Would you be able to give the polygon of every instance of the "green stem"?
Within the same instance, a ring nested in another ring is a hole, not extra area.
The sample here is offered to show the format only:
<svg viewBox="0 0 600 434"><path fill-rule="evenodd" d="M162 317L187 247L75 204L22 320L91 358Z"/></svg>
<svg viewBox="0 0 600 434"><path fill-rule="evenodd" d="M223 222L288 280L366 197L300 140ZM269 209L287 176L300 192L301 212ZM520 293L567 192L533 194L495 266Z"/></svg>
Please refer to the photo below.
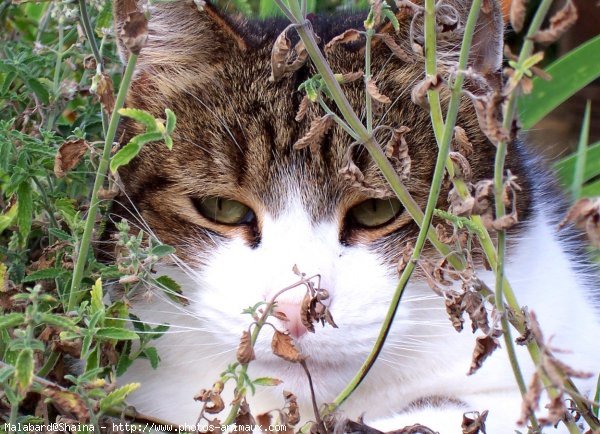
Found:
<svg viewBox="0 0 600 434"><path fill-rule="evenodd" d="M461 99L462 84L464 79L463 72L466 66L475 26L478 18L482 0L474 0L471 7L465 28L459 60L459 66L456 78L451 89L451 98L442 135L442 139L438 153L429 195L423 220L410 260L401 274L400 280L393 296L376 342L371 352L355 376L333 402L333 406L337 407L343 403L360 384L373 366L382 349L394 319L404 291L420 257L434 213L441 189L442 182L444 177L446 161L450 150L450 145ZM434 7L433 3L428 7Z"/></svg>
<svg viewBox="0 0 600 434"><path fill-rule="evenodd" d="M581 197L581 192L584 181L584 175L586 163L587 146L588 146L590 127L591 105L591 100L588 100L586 106L583 123L581 128L578 146L576 164L572 187L572 191L573 199L576 200Z"/></svg>
<svg viewBox="0 0 600 434"><path fill-rule="evenodd" d="M64 22L64 17L61 15L58 20L57 26L58 26L59 37L58 48L56 52L56 58L53 82L53 94L55 106L52 109L48 117L46 128L48 130L52 130L57 116L58 116L59 110L58 103L59 105L61 71L62 61L64 53L63 49L64 41L64 30L63 26Z"/></svg>
<svg viewBox="0 0 600 434"><path fill-rule="evenodd" d="M85 224L83 235L79 245L68 301L67 312L73 310L76 306L87 259L89 249L91 242L99 205L98 192L104 183L109 165L110 155L120 118L119 111L123 106L131 81L137 60L137 55L131 54L120 86L111 117L106 137L103 152L98 167L90 201L89 209Z"/></svg>
<svg viewBox="0 0 600 434"><path fill-rule="evenodd" d="M103 62L94 34L90 21L85 0L78 0L80 15L80 21L84 30L84 32L92 50L92 52L97 64L102 71L103 67Z"/></svg>
<svg viewBox="0 0 600 434"><path fill-rule="evenodd" d="M366 86L372 75L371 72L371 59L372 43L372 39L374 32L373 28L366 29L365 61L365 76L364 78ZM366 122L367 130L368 134L372 135L373 129L373 116L372 99L370 93L365 91Z"/></svg>

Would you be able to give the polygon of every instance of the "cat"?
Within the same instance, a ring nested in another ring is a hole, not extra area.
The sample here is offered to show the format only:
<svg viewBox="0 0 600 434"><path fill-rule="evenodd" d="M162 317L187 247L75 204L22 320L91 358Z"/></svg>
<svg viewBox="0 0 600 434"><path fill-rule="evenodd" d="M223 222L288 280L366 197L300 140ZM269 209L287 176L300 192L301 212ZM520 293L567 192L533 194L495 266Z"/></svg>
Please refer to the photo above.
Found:
<svg viewBox="0 0 600 434"><path fill-rule="evenodd" d="M142 412L176 423L194 423L202 406L192 398L201 388L209 388L226 366L234 360L242 331L247 329L251 317L240 314L245 308L270 299L276 292L298 281L294 267L309 276L319 274L321 287L329 291L327 305L338 328L327 326L309 334L298 319L304 288L295 288L277 299L289 321L271 321L280 330L289 330L307 361L319 403L331 402L358 370L373 345L398 280L397 266L406 243L415 239L418 228L395 198L366 151L356 146L351 156L376 194L349 184L339 171L347 164L347 151L352 139L338 126L332 127L317 150L293 150L292 145L308 131L311 120L323 113L313 105L303 121L295 121L303 95L296 89L315 72L309 64L279 80L270 80L272 43L288 24L285 20L249 21L228 17L206 1L159 2L150 7L149 38L140 55L126 104L161 116L167 106L178 115L172 152L159 143L148 144L131 164L120 170L125 192L118 200L136 223L177 249L176 263L158 268L182 284L187 306L174 303L157 289L151 299L134 301L134 312L150 324L171 324L169 331L156 343L162 361L155 371L146 360L137 360L120 381L142 383L129 402ZM496 351L475 375L467 376L476 337L468 331L455 332L444 309L444 299L431 291L422 272L417 272L410 282L383 351L370 374L340 410L348 418L364 417L365 422L385 432L420 423L442 433L459 433L464 412L488 410L487 433L514 433L522 401L504 349ZM534 310L553 347L571 351L559 357L576 368L597 374L600 367L597 340L600 335L595 271L588 264L580 236L571 229L556 230L564 208L552 181L519 140L510 144L506 166L516 176L521 189L517 196L519 223L510 232L506 273L522 305ZM411 101L411 88L424 77L424 59L416 53L414 63L397 58L382 44L373 45L373 72L381 92L393 102L375 114L375 125L406 126L411 168L406 186L423 209L428 193L437 149L428 112ZM278 387L261 387L248 401L254 415L283 406L282 389L297 394L303 420L314 418L306 376L301 367L278 358L271 351L270 332L260 334L249 370L250 377L276 377L284 382ZM477 25L469 64L475 72L490 77L497 76L502 64L503 24L498 4L490 0ZM495 148L481 131L471 104L465 99L456 124L464 129L475 151L468 157L474 181L492 178ZM361 28L365 13L311 16L312 25L323 45L348 28ZM341 44L326 53L334 72L346 73L364 70L364 54L356 44ZM459 26L438 43L444 60L449 64L456 59L470 0L448 0L459 12ZM364 112L364 86L361 80L343 87L358 114ZM136 5L135 0L115 0L116 29ZM399 14L400 31L393 37L409 53L408 35L410 17ZM127 119L121 123L121 144L140 132L138 124ZM523 346L516 347L526 380L534 370ZM478 275L493 289L494 274L478 265ZM576 384L589 396L594 386L594 378ZM437 207L446 209L449 185L445 185ZM429 246L423 256L437 257ZM567 432L561 423L555 432Z"/></svg>

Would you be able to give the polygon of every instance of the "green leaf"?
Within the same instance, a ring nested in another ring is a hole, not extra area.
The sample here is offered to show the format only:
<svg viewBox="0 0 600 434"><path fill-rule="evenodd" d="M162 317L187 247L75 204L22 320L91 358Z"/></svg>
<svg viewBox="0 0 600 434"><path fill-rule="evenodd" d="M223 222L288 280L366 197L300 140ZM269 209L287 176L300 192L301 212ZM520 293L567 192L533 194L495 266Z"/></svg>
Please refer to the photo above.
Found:
<svg viewBox="0 0 600 434"><path fill-rule="evenodd" d="M159 356L156 348L154 347L149 347L144 349L142 353L149 361L152 368L155 369L157 368L160 361L160 357Z"/></svg>
<svg viewBox="0 0 600 434"><path fill-rule="evenodd" d="M69 318L53 314L46 313L42 313L40 316L40 323L46 324L53 325L65 330L77 331L78 328L74 322Z"/></svg>
<svg viewBox="0 0 600 434"><path fill-rule="evenodd" d="M280 9L276 3L272 0L260 0L259 7L259 18L267 18L280 15L283 15Z"/></svg>
<svg viewBox="0 0 600 434"><path fill-rule="evenodd" d="M282 383L282 381L278 379L274 378L266 377L260 377L262 378L258 378L253 381L254 385L261 386L276 386Z"/></svg>
<svg viewBox="0 0 600 434"><path fill-rule="evenodd" d="M17 217L17 221L22 241L26 241L30 232L32 223L33 205L32 189L28 181L26 181L21 183L17 189L18 206Z"/></svg>
<svg viewBox="0 0 600 434"><path fill-rule="evenodd" d="M99 368L99 364L100 360L99 355L100 350L98 345L96 345L92 351L89 354L85 360L85 371L88 372L96 369Z"/></svg>
<svg viewBox="0 0 600 434"><path fill-rule="evenodd" d="M166 244L162 244L156 246L152 248L150 254L159 257L163 257L168 255L173 254L176 252L175 248Z"/></svg>
<svg viewBox="0 0 600 434"><path fill-rule="evenodd" d="M32 77L25 79L25 81L30 90L39 98L42 103L47 104L49 103L49 93L45 86L38 80Z"/></svg>
<svg viewBox="0 0 600 434"><path fill-rule="evenodd" d="M3 384L10 377L14 374L14 367L9 365L4 368L0 369L0 384Z"/></svg>
<svg viewBox="0 0 600 434"><path fill-rule="evenodd" d="M71 236L67 233L59 229L55 228L48 228L48 232L52 235L60 240L65 241L69 241L71 240Z"/></svg>
<svg viewBox="0 0 600 434"><path fill-rule="evenodd" d="M112 158L110 164L110 169L112 173L115 173L118 168L129 163L134 158L138 155L141 150L143 145L150 142L162 140L164 136L159 132L150 132L138 135L132 138L129 143L119 150Z"/></svg>
<svg viewBox="0 0 600 434"><path fill-rule="evenodd" d="M25 319L23 314L19 313L10 313L8 314L3 314L0 318L0 330L7 328L13 328L22 324L23 324Z"/></svg>
<svg viewBox="0 0 600 434"><path fill-rule="evenodd" d="M139 336L134 332L130 330L112 327L104 327L96 330L95 335L96 339L102 339L125 340L132 340L139 339Z"/></svg>
<svg viewBox="0 0 600 434"><path fill-rule="evenodd" d="M155 279L155 280L158 285L169 298L176 302L186 304L186 299L180 296L182 293L181 285L174 280L168 276L163 275Z"/></svg>
<svg viewBox="0 0 600 434"><path fill-rule="evenodd" d="M49 268L36 271L35 271L25 277L22 281L23 283L34 282L41 280L55 279L69 272L62 268Z"/></svg>
<svg viewBox="0 0 600 434"><path fill-rule="evenodd" d="M591 101L588 99L586 106L582 127L581 128L580 135L576 157L576 163L573 183L572 186L572 195L574 200L578 200L581 196L585 166L587 155L587 149L589 142L591 107Z"/></svg>
<svg viewBox="0 0 600 434"><path fill-rule="evenodd" d="M399 22L397 17L396 16L393 11L387 8L383 8L382 11L383 16L387 18L389 20L393 27L396 32L399 32L400 28Z"/></svg>
<svg viewBox="0 0 600 434"><path fill-rule="evenodd" d="M583 171L582 181L586 182L600 175L600 141L591 145L587 149L585 167ZM577 158L576 154L572 154L557 162L554 167L560 180L563 185L568 186L573 185L575 169Z"/></svg>
<svg viewBox="0 0 600 434"><path fill-rule="evenodd" d="M157 121L152 114L144 110L132 108L123 108L119 110L119 114L124 117L128 117L137 121L145 125L146 127L146 133L155 132L158 130Z"/></svg>
<svg viewBox="0 0 600 434"><path fill-rule="evenodd" d="M571 51L547 67L545 71L552 76L552 80L545 81L538 77L533 78L533 90L531 94L522 96L519 100L519 109L521 122L524 129L530 129L555 108L579 90L600 76L600 35L590 40Z"/></svg>
<svg viewBox="0 0 600 434"><path fill-rule="evenodd" d="M34 371L34 367L33 350L30 348L24 348L19 354L16 361L15 366L15 376L19 389L21 395L24 395L27 391L33 380Z"/></svg>
<svg viewBox="0 0 600 434"><path fill-rule="evenodd" d="M9 227L13 224L17 216L18 210L18 206L14 205L5 213L1 215L0 216L0 234Z"/></svg>
<svg viewBox="0 0 600 434"><path fill-rule="evenodd" d="M166 118L166 124L165 126L166 130L166 134L170 136L174 131L176 126L176 117L175 113L171 110L167 108L166 110L165 108Z"/></svg>
<svg viewBox="0 0 600 434"><path fill-rule="evenodd" d="M95 283L92 287L91 292L91 301L90 306L92 314L99 311L104 311L105 309L103 300L102 279L98 278Z"/></svg>
<svg viewBox="0 0 600 434"><path fill-rule="evenodd" d="M112 409L121 405L124 401L128 395L140 387L140 383L130 383L119 388L115 390L108 395L100 401L100 412L104 413Z"/></svg>
<svg viewBox="0 0 600 434"><path fill-rule="evenodd" d="M127 164L140 153L141 147L135 143L130 142L119 150L112 158L110 162L110 169L112 173L116 173L117 169L122 166Z"/></svg>

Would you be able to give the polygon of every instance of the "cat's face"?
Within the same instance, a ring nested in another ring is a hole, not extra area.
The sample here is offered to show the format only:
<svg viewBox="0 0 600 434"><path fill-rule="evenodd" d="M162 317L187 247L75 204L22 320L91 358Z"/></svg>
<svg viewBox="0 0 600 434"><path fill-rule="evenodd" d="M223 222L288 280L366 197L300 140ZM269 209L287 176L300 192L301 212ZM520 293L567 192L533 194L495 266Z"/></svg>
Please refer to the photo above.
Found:
<svg viewBox="0 0 600 434"><path fill-rule="evenodd" d="M241 310L269 299L280 290L298 281L294 266L308 276L317 275L330 296L326 302L339 329L317 327L316 334L305 333L297 318L305 289L298 286L277 299L291 321L272 323L282 330L288 328L298 339L298 345L315 369L336 371L342 386L364 359L377 335L398 279L397 264L407 242L415 239L418 228L396 200L365 150L357 146L350 155L366 177L364 182L378 193L352 186L340 172L347 163L351 137L338 126L332 127L316 151L291 149L293 144L307 132L312 120L324 113L314 104L303 121L295 120L303 94L297 91L299 84L312 74L309 67L275 82L269 81L272 42L285 23L275 24L260 33L248 26L236 32L230 24L216 23L190 1L161 5L150 22L149 44L142 52L137 77L126 104L148 110L159 117L168 107L178 115L172 152L160 144L147 145L136 160L121 172L128 196L159 239L177 248L178 257L189 266L184 293L192 302L190 307L220 338L235 347L251 319ZM423 208L427 195L437 150L430 125L429 113L413 103L410 96L413 85L423 77L422 58L415 56L415 64L398 60L382 44L374 48L374 75L381 91L394 101L378 109L374 124L411 128L406 135L412 167L405 185ZM479 131L474 113L466 101L457 124L465 129L476 151L469 158L475 180L490 177L494 148ZM427 319L426 310L416 308L410 299L426 299L430 293L416 290L425 287L417 277L393 331L397 343L414 335L410 330ZM339 46L327 55L334 71L342 73L364 70L364 54L355 47ZM315 29L325 41L347 28L360 26L361 16L333 21L314 20ZM258 342L256 363L279 367L281 375L300 374L272 355L268 338ZM364 96L362 80L343 86L357 112L364 117ZM137 132L135 124L125 123L123 142ZM409 52L405 20L398 40ZM446 207L447 182L439 206ZM385 141L389 134L383 130L378 139Z"/></svg>

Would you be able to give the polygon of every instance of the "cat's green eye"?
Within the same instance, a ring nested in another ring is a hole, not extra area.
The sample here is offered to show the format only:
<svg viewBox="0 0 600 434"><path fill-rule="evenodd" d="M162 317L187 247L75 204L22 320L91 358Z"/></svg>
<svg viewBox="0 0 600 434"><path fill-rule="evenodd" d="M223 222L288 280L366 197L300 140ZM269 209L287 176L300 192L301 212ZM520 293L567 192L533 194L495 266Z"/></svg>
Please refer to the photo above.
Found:
<svg viewBox="0 0 600 434"><path fill-rule="evenodd" d="M365 227L372 228L384 225L388 223L396 217L401 210L402 206L397 198L389 198L387 199L369 199L351 208L349 212L353 220L360 225Z"/></svg>
<svg viewBox="0 0 600 434"><path fill-rule="evenodd" d="M229 225L234 225L251 223L255 218L254 212L247 206L237 201L219 197L207 197L203 198L196 198L192 199L195 207L202 215L213 222Z"/></svg>

